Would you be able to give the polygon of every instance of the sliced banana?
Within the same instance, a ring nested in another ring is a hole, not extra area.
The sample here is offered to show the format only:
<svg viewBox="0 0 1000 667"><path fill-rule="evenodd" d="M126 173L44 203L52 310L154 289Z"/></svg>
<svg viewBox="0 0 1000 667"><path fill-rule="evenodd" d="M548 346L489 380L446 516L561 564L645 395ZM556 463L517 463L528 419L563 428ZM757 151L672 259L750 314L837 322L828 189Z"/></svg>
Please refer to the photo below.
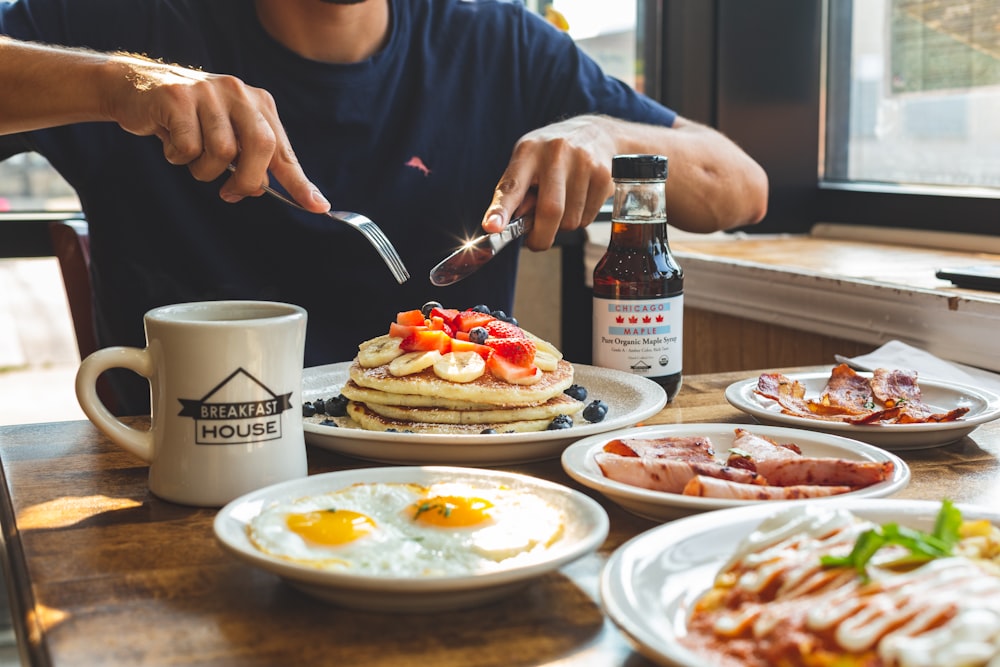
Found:
<svg viewBox="0 0 1000 667"><path fill-rule="evenodd" d="M543 373L536 363L535 373L528 376L507 380L510 384L523 385L530 385L538 383L543 378Z"/></svg>
<svg viewBox="0 0 1000 667"><path fill-rule="evenodd" d="M447 381L459 383L471 382L482 376L486 369L486 364L481 355L473 351L463 351L459 352L450 352L441 356L433 365L435 374L440 378Z"/></svg>
<svg viewBox="0 0 1000 667"><path fill-rule="evenodd" d="M389 372L394 376L399 377L414 374L432 366L443 356L438 350L428 350L426 351L417 351L404 353L390 361L388 368Z"/></svg>
<svg viewBox="0 0 1000 667"><path fill-rule="evenodd" d="M390 362L405 353L400 346L402 338L390 336L386 334L366 341L359 346L358 362L362 367L373 368Z"/></svg>
<svg viewBox="0 0 1000 667"><path fill-rule="evenodd" d="M536 345L536 354L539 352L543 352L555 358L557 361L562 359L563 355L557 347L551 343L530 332L525 331L526 336ZM544 370L555 370L545 368Z"/></svg>
<svg viewBox="0 0 1000 667"><path fill-rule="evenodd" d="M557 357L547 352L537 348L534 358L534 363L541 371L550 372L557 370L559 361Z"/></svg>

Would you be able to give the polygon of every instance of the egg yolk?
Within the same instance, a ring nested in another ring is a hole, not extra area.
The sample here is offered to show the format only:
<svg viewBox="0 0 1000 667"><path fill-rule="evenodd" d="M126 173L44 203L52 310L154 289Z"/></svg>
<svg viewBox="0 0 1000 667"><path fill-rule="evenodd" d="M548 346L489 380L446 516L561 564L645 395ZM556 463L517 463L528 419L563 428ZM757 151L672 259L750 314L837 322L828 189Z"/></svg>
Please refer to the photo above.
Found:
<svg viewBox="0 0 1000 667"><path fill-rule="evenodd" d="M495 505L484 498L456 496L435 496L422 499L409 507L413 520L426 524L441 527L466 527L480 524L492 518L491 510Z"/></svg>
<svg viewBox="0 0 1000 667"><path fill-rule="evenodd" d="M304 539L314 543L331 546L349 543L374 531L375 523L370 517L350 510L328 509L288 515L286 521L289 529Z"/></svg>

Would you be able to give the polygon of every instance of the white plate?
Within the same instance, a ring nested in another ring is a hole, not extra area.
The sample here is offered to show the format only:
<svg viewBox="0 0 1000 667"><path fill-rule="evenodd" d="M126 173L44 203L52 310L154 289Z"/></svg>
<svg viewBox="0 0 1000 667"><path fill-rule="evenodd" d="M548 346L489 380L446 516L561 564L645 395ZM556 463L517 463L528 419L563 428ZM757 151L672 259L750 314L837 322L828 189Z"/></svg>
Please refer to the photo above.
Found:
<svg viewBox="0 0 1000 667"><path fill-rule="evenodd" d="M329 426L306 422L304 427L306 443L357 458L388 463L411 464L476 465L508 464L556 458L569 443L585 436L631 426L657 413L666 403L666 395L663 389L653 381L619 371L578 364L574 364L575 371L574 382L588 389L586 403L599 398L610 406L606 418L599 423L589 423L578 417L576 425L569 429L524 433L501 433L484 435L407 433L390 433ZM305 369L303 381L303 401L336 397L348 379L349 361L336 364Z"/></svg>
<svg viewBox="0 0 1000 667"><path fill-rule="evenodd" d="M239 559L273 573L309 595L347 607L369 610L408 613L448 610L483 604L515 592L532 580L596 550L608 535L609 520L605 510L595 501L584 494L557 484L525 475L486 470L449 467L387 467L339 471L281 483L246 494L223 507L214 519L214 531L222 546ZM490 486L502 485L541 497L562 510L565 515L565 532L554 545L538 558L495 571L472 575L421 577L384 577L325 571L274 557L257 549L249 540L247 528L251 520L272 503L333 491L361 482L396 482L426 484L448 480L459 480Z"/></svg>
<svg viewBox="0 0 1000 667"><path fill-rule="evenodd" d="M639 652L659 664L674 667L704 667L705 661L680 646L678 639L686 634L687 621L694 602L711 587L716 574L734 551L740 541L753 531L763 519L789 506L758 505L722 510L665 524L650 530L625 543L614 552L602 571L600 589L602 606L615 624L623 631ZM880 523L892 521L920 529L931 530L940 507L939 501L876 499L845 500L840 504L860 517ZM958 505L966 519L985 518L1000 524L1000 513L983 507Z"/></svg>
<svg viewBox="0 0 1000 667"><path fill-rule="evenodd" d="M562 455L562 465L569 476L584 485L598 491L617 504L634 514L656 521L665 521L694 513L748 505L785 503L790 501L771 500L765 501L694 497L646 489L612 480L604 476L594 457L609 440L620 438L645 438L697 436L709 437L717 454L723 456L731 446L737 426L755 434L770 438L781 444L793 443L799 446L805 456L830 457L879 462L892 461L895 469L889 479L865 488L836 496L809 499L809 502L826 502L836 499L889 496L904 489L910 481L910 470L906 463L897 456L872 446L839 436L787 428L733 424L694 423L642 427L586 438L568 447Z"/></svg>
<svg viewBox="0 0 1000 667"><path fill-rule="evenodd" d="M1000 396L990 391L942 381L921 379L918 383L924 402L943 413L959 407L970 407L969 411L961 419L952 422L917 424L889 424L855 425L783 414L779 405L775 401L755 394L759 376L734 383L727 388L725 396L730 404L765 424L780 425L838 434L863 441L886 449L900 451L938 447L957 441L982 424L1000 417ZM830 371L806 373L787 374L790 379L799 381L806 387L806 398L818 397L829 379ZM872 373L859 373L867 378Z"/></svg>

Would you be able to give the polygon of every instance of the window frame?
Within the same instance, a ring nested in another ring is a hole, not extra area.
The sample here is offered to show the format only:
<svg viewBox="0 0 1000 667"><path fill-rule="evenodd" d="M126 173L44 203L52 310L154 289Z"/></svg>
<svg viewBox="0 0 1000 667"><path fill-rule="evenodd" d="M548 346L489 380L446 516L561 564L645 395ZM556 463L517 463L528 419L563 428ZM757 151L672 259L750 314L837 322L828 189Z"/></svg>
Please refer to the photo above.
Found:
<svg viewBox="0 0 1000 667"><path fill-rule="evenodd" d="M915 188L869 183L846 183L823 181L825 151L822 145L824 128L844 115L847 102L843 94L849 72L828 71L826 53L832 39L850 39L839 28L850 23L850 3L821 0L662 0L663 102L687 118L715 126L740 145L764 167L770 178L769 212L760 224L742 229L751 233L807 233L815 223L827 222L906 229L926 229L977 234L996 234L1000 218L1000 191L969 191L927 187ZM838 93L839 107L826 107L828 88ZM828 38L827 27L834 28Z"/></svg>

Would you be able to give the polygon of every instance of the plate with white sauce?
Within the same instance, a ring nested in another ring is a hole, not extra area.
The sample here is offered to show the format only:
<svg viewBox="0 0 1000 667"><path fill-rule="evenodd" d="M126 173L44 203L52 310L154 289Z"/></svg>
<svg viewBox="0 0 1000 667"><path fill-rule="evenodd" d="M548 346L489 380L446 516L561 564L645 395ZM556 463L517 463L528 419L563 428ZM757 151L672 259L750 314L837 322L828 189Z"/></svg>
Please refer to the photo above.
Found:
<svg viewBox="0 0 1000 667"><path fill-rule="evenodd" d="M605 611L639 652L657 664L672 667L704 667L707 659L696 655L682 645L693 608L698 599L712 587L716 575L735 553L740 543L766 519L795 505L773 506L759 503L753 506L733 508L685 518L658 526L626 542L612 554L602 571L600 586L601 603ZM847 509L857 516L880 524L891 522L925 531L932 529L942 503L936 501L881 499L844 500L832 507ZM957 505L965 519L987 519L1000 524L1000 513L984 507Z"/></svg>

